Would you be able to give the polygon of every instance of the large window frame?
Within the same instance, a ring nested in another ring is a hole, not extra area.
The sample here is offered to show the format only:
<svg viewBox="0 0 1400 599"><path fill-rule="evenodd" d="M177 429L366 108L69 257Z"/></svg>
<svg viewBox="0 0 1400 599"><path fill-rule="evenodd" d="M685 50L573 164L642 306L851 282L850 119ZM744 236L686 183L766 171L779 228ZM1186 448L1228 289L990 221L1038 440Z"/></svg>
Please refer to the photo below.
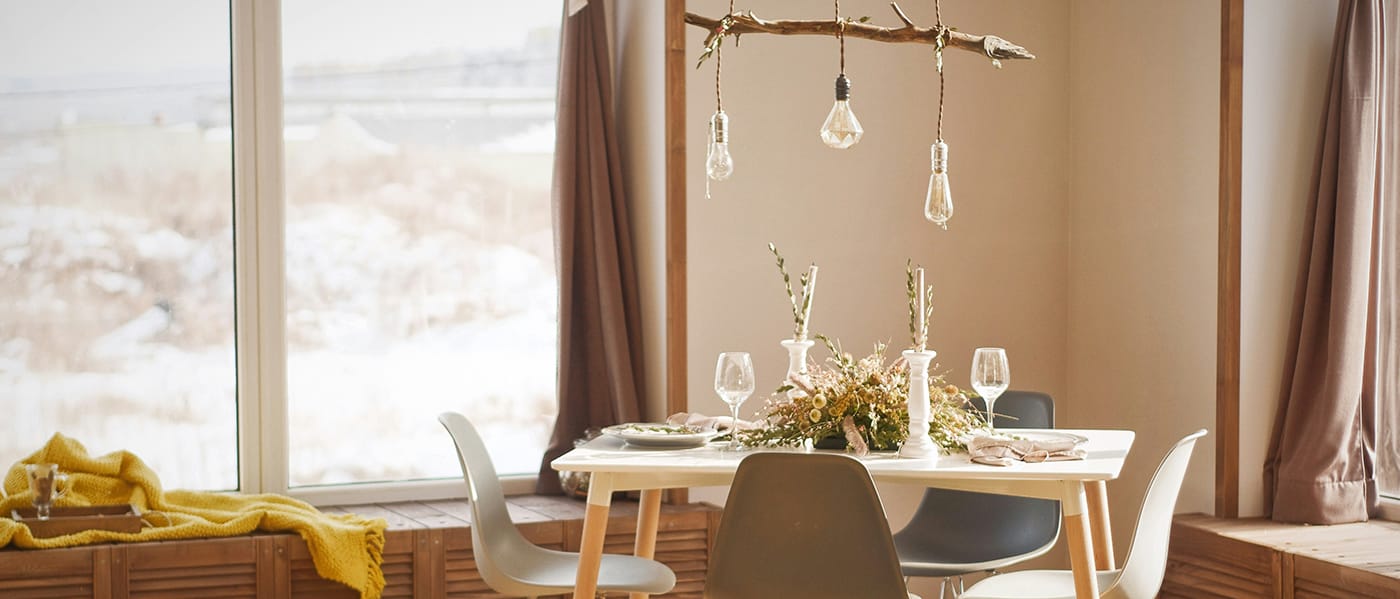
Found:
<svg viewBox="0 0 1400 599"><path fill-rule="evenodd" d="M285 194L283 128L282 0L230 0L230 40L232 45L233 177L237 399L238 403L238 472L240 493L280 493L319 505L455 498L468 496L463 478L289 487L289 444L285 302ZM502 485L508 494L533 493L536 475L503 476ZM445 432L441 442L443 452L455 451Z"/></svg>

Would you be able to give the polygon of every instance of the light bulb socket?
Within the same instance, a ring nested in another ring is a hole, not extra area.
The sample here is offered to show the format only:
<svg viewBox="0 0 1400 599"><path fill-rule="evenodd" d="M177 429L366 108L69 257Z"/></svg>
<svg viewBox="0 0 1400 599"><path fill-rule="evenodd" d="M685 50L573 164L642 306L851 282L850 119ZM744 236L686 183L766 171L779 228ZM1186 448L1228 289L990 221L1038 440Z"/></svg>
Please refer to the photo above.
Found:
<svg viewBox="0 0 1400 599"><path fill-rule="evenodd" d="M845 101L849 99L851 83L845 74L839 74L835 81L835 97L836 101Z"/></svg>
<svg viewBox="0 0 1400 599"><path fill-rule="evenodd" d="M728 118L726 113L722 111L718 111L712 116L711 125L715 143L727 143Z"/></svg>
<svg viewBox="0 0 1400 599"><path fill-rule="evenodd" d="M937 140L931 147L931 167L933 172L938 173L944 173L947 169L947 164L948 146L941 140Z"/></svg>

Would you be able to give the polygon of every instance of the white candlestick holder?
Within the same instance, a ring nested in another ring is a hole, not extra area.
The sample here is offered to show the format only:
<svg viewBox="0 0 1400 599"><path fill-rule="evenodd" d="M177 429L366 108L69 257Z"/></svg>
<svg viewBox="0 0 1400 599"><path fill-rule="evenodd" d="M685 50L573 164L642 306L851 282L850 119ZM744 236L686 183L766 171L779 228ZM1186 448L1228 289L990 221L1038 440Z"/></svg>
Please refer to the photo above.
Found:
<svg viewBox="0 0 1400 599"><path fill-rule="evenodd" d="M809 349L816 343L811 340L786 339L780 343L789 353L789 362L786 383L794 387L785 394L791 399L806 393L791 382L794 378L801 380L803 384L810 385L807 367L807 356Z"/></svg>
<svg viewBox="0 0 1400 599"><path fill-rule="evenodd" d="M933 351L921 351L911 349L901 352L909 367L909 392L907 397L909 417L909 427L907 440L900 447L899 456L905 458L927 458L940 456L940 451L929 435L930 397L928 382L928 367L937 353Z"/></svg>

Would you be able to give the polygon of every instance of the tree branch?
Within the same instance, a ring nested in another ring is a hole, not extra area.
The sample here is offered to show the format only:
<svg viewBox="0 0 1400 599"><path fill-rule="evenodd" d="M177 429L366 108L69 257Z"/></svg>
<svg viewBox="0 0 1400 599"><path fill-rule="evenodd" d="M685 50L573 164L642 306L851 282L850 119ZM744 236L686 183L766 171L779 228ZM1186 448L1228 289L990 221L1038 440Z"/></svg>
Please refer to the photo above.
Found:
<svg viewBox="0 0 1400 599"><path fill-rule="evenodd" d="M1034 55L1024 48L994 35L974 35L946 29L917 27L903 13L895 3L890 4L905 25L897 28L884 27L847 20L844 33L845 37L858 38L887 43L914 43L937 45L940 35L945 35L946 47L980 53L995 61L1005 59L1035 59ZM736 35L761 33L783 35L837 35L841 23L835 20L766 20L758 17L750 11L731 14L733 21L726 33ZM703 45L710 47L714 37L721 33L721 20L708 18L688 11L684 16L687 24L704 28L709 32Z"/></svg>

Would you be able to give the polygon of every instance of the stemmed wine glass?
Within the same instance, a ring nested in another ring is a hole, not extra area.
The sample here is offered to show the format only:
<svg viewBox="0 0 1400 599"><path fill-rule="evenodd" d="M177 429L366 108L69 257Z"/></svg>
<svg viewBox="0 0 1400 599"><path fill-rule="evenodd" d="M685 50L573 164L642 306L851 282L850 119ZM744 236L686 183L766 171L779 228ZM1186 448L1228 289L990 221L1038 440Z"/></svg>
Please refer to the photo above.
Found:
<svg viewBox="0 0 1400 599"><path fill-rule="evenodd" d="M1003 348L984 348L975 349L971 370L971 385L978 394L984 398L987 415L986 421L990 430L995 431L993 411L993 403L1008 388L1010 375L1007 357Z"/></svg>
<svg viewBox="0 0 1400 599"><path fill-rule="evenodd" d="M733 420L730 429L730 440L727 448L730 452L739 450L738 434L739 407L753 392L755 388L754 370L750 356L747 352L723 352L718 357L715 376L715 390L722 400L730 406Z"/></svg>

